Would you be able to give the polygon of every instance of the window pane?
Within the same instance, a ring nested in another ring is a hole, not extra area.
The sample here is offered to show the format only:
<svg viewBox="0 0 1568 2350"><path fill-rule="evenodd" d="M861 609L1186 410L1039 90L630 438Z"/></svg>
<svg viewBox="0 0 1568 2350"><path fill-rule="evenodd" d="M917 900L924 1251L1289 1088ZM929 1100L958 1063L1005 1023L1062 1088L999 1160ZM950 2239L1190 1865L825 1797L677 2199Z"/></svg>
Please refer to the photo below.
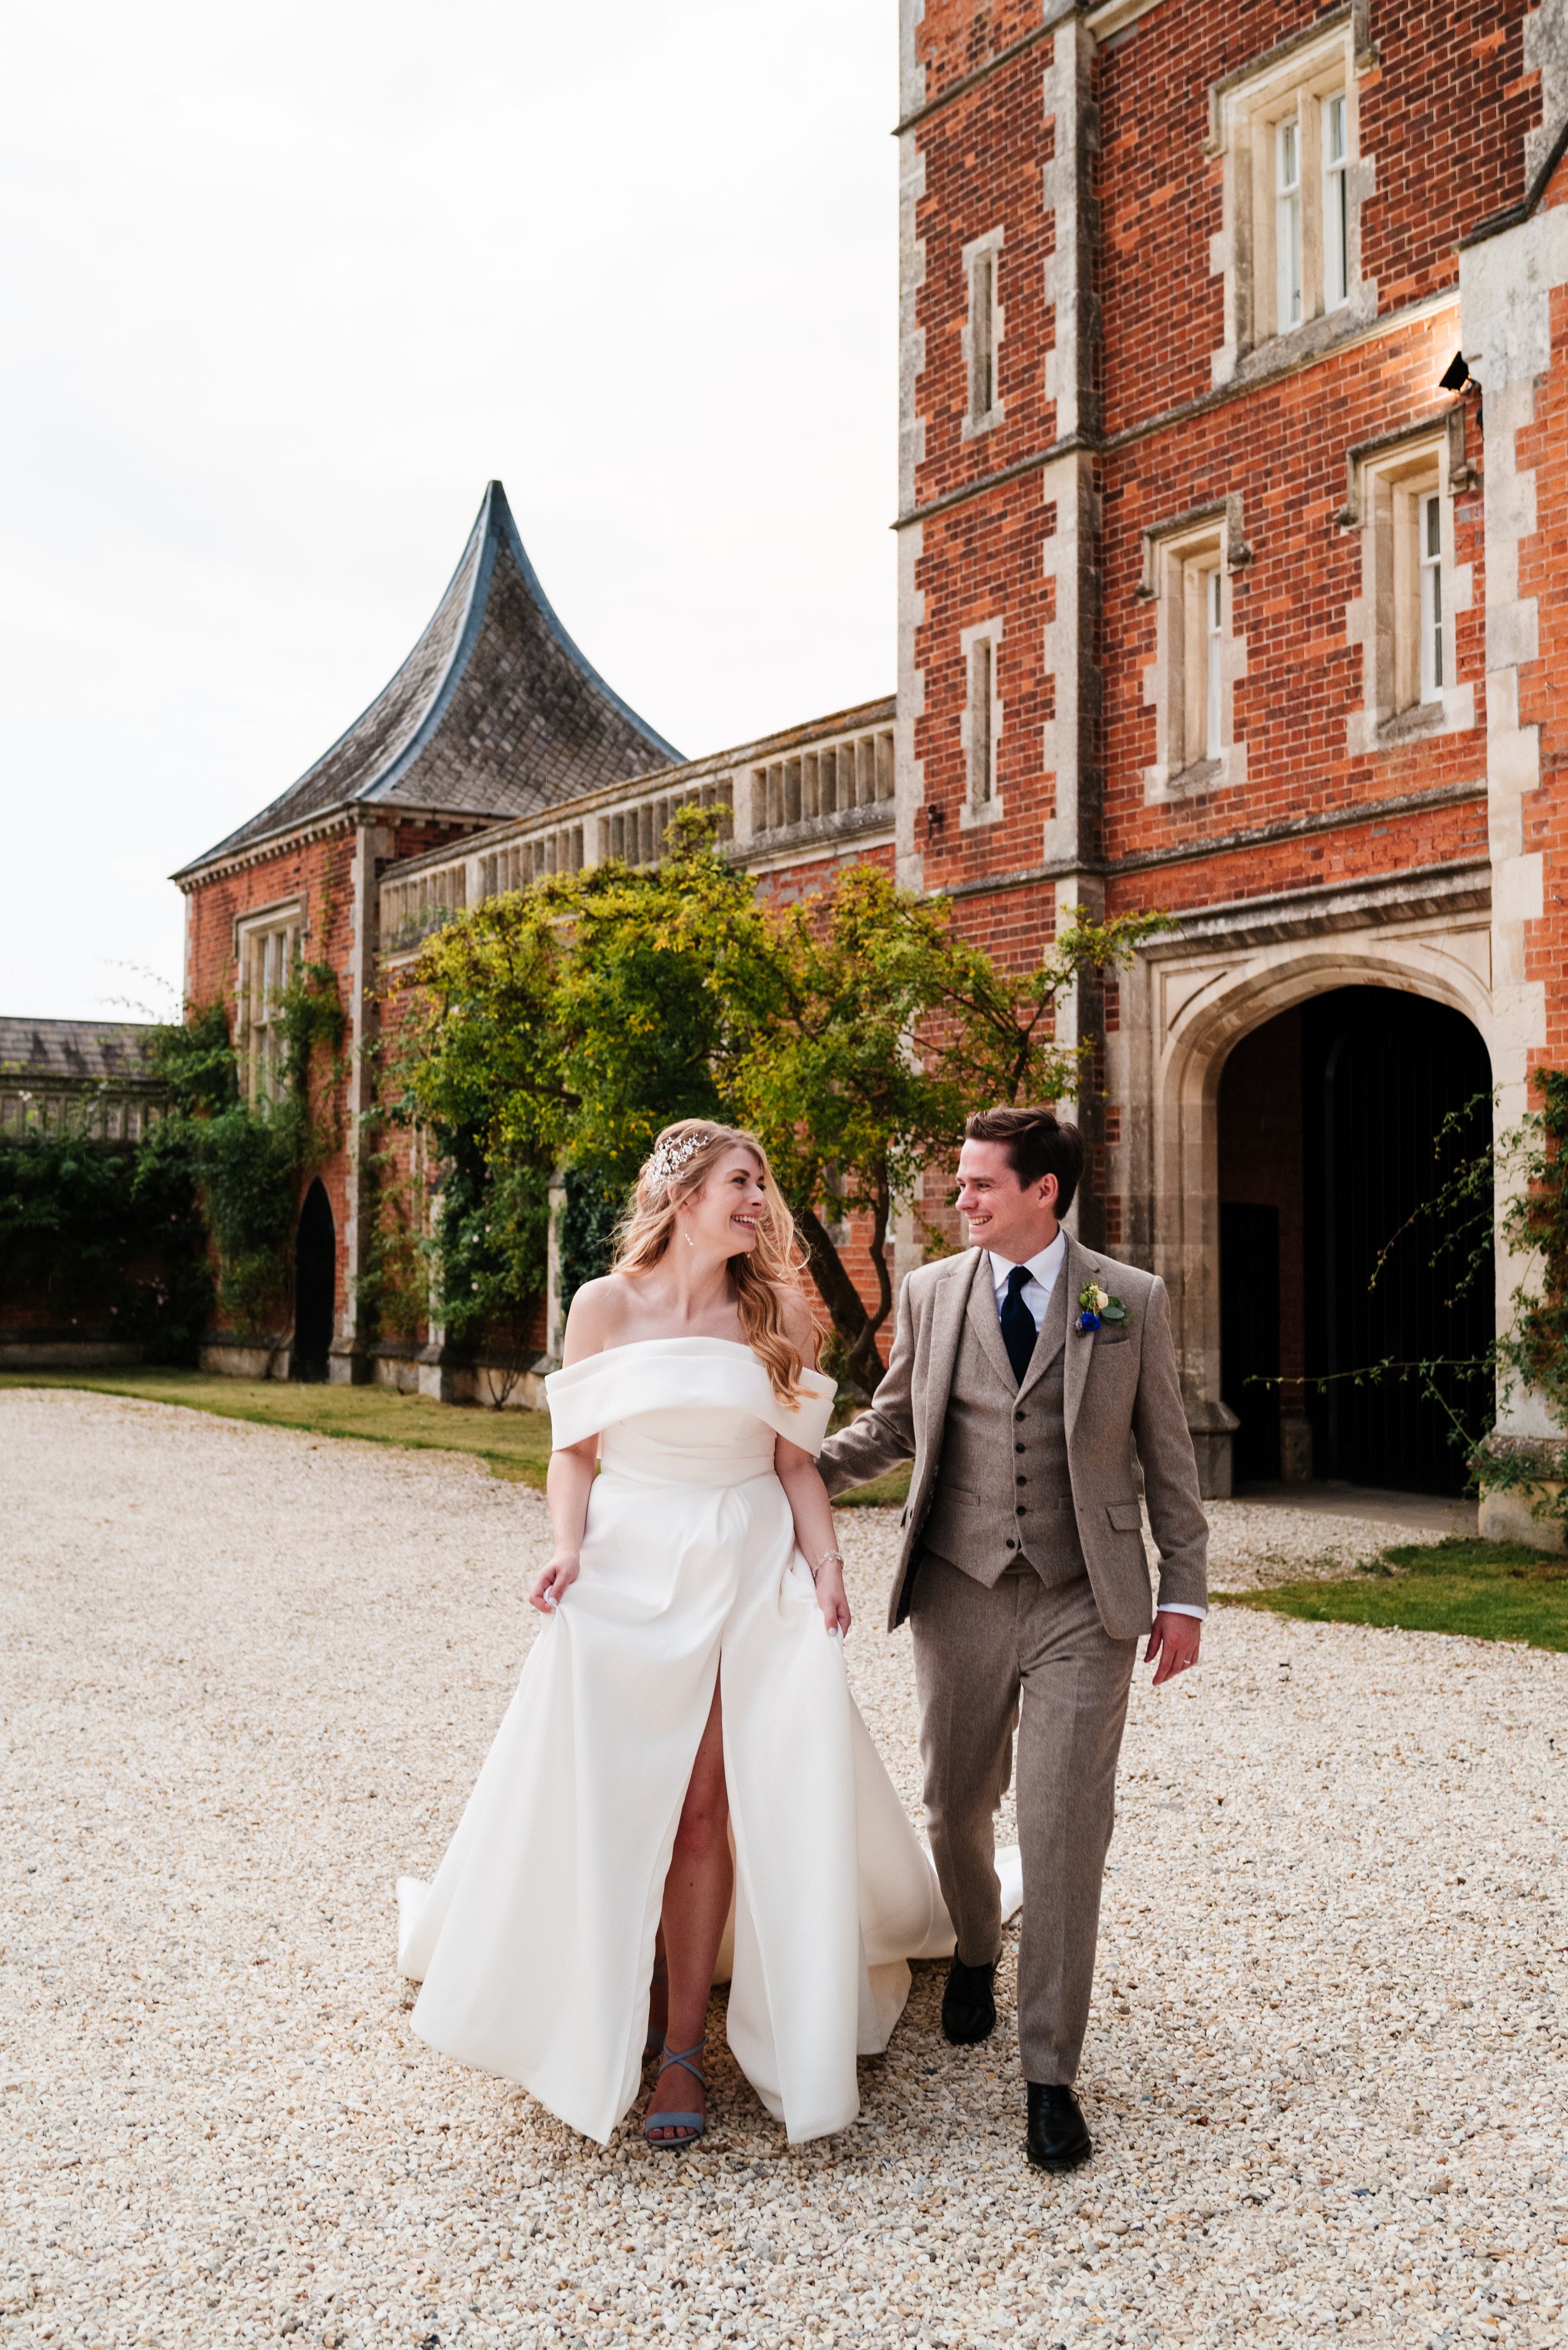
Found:
<svg viewBox="0 0 1568 2350"><path fill-rule="evenodd" d="M1219 757L1221 751L1221 645L1220 626L1222 588L1221 575L1218 567L1206 575L1207 641L1206 646L1206 702L1205 756L1211 759Z"/></svg>
<svg viewBox="0 0 1568 2350"><path fill-rule="evenodd" d="M992 649L989 640L980 639L972 646L971 660L971 784L972 803L979 806L991 801L992 778Z"/></svg>
<svg viewBox="0 0 1568 2350"><path fill-rule="evenodd" d="M1347 142L1347 112L1345 97L1339 95L1325 99L1323 109L1324 142L1324 230L1325 307L1333 308L1347 301L1349 295Z"/></svg>
<svg viewBox="0 0 1568 2350"><path fill-rule="evenodd" d="M1443 645L1443 606L1441 575L1441 523L1439 496L1430 495L1421 500L1419 523L1420 568L1420 698L1424 701L1439 699L1445 681Z"/></svg>
<svg viewBox="0 0 1568 2350"><path fill-rule="evenodd" d="M1299 136L1297 120L1293 117L1278 126L1276 136L1277 188L1277 329L1281 331L1301 321L1302 312L1302 257Z"/></svg>
<svg viewBox="0 0 1568 2350"><path fill-rule="evenodd" d="M1325 102L1324 114L1326 149L1325 159L1331 165L1344 161L1345 155L1346 101L1343 94L1329 98Z"/></svg>
<svg viewBox="0 0 1568 2350"><path fill-rule="evenodd" d="M972 360L971 411L976 418L988 415L994 403L993 317L994 256L987 253L975 259L971 281L971 340Z"/></svg>

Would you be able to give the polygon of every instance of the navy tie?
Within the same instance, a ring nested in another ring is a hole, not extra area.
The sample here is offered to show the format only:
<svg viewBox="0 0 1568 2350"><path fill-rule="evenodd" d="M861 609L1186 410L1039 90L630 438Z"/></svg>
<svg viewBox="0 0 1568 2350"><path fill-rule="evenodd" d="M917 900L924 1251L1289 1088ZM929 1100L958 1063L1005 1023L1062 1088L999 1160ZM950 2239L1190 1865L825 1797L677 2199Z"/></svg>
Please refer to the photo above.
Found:
<svg viewBox="0 0 1568 2350"><path fill-rule="evenodd" d="M1035 1347L1038 1331L1033 1315L1023 1301L1022 1291L1033 1276L1027 1264L1015 1264L1008 1275L1007 1293L1000 1312L1000 1324L1004 1344L1017 1381L1022 1385Z"/></svg>

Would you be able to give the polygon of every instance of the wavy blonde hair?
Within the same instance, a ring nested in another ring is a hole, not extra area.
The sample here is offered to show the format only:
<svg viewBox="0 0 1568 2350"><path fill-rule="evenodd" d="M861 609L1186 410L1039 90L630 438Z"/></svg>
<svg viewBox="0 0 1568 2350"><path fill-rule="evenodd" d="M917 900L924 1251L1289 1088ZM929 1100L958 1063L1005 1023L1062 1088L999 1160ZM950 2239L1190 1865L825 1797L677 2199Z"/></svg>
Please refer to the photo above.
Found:
<svg viewBox="0 0 1568 2350"><path fill-rule="evenodd" d="M778 1399L793 1405L802 1393L803 1354L785 1331L782 1304L787 1294L805 1295L802 1276L808 1261L763 1146L754 1134L701 1118L686 1118L663 1128L639 1174L629 1208L617 1233L614 1270L629 1274L646 1272L659 1263L672 1241L680 1205L699 1192L724 1153L739 1146L752 1153L759 1164L764 1195L755 1250L736 1254L728 1261L744 1339L761 1359ZM672 1155L681 1161L672 1173L662 1171Z"/></svg>

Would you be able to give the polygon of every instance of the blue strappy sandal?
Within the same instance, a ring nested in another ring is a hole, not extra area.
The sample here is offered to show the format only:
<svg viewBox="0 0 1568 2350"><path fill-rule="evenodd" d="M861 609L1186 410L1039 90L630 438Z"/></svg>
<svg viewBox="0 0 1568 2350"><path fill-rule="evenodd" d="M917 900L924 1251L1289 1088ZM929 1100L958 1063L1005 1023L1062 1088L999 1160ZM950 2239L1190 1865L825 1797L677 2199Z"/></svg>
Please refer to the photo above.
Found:
<svg viewBox="0 0 1568 2350"><path fill-rule="evenodd" d="M648 2115L645 2120L645 2139L656 2150L677 2151L695 2144L706 2132L707 2116L692 2111L671 2111ZM679 2064L688 2071L706 2092L707 2085L703 2073L691 2059L701 2054L703 2043L700 2042L685 2052L668 2052L659 2069L659 2079L664 2070ZM667 2128L682 2128L686 2134L680 2137L662 2138L653 2136L654 2131Z"/></svg>

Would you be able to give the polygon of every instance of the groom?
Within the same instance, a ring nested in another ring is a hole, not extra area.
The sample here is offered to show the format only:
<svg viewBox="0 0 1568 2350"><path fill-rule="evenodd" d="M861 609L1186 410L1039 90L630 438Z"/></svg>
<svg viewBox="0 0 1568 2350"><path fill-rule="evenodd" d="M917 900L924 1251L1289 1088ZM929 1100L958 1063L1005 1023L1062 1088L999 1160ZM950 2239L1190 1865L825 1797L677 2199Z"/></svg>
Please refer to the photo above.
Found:
<svg viewBox="0 0 1568 2350"><path fill-rule="evenodd" d="M1001 1897L993 1863L993 1815L1008 1783L1014 1731L1023 1898L1017 2000L1030 2160L1052 2172L1087 2159L1092 2144L1073 2089L1089 2010L1103 1871L1113 1825L1116 1770L1138 1638L1152 1628L1134 1450L1162 1567L1148 1651L1157 1687L1197 1661L1206 1602L1206 1533L1163 1285L1158 1278L1087 1250L1060 1228L1083 1171L1080 1132L1044 1108L1001 1107L970 1117L958 1164L959 1202L973 1247L911 1272L901 1287L890 1365L869 1409L826 1444L818 1462L831 1495L868 1481L912 1455L914 1465L888 1624L912 1623L927 1810L935 1865L958 1939L942 2003L943 2033L956 2045L985 2040L996 2022L992 1982L1001 1947Z"/></svg>

